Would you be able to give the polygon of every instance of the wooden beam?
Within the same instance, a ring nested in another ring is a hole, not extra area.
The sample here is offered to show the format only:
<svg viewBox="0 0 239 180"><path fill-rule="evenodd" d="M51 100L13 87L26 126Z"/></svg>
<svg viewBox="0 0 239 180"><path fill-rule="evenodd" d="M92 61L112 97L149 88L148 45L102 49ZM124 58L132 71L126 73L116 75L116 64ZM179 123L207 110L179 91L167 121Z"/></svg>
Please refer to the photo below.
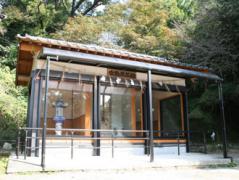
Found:
<svg viewBox="0 0 239 180"><path fill-rule="evenodd" d="M39 52L42 48L42 46L34 44L24 43L26 42L21 42L20 44L20 48L19 49L21 54L21 51L27 51L33 54L34 55Z"/></svg>
<svg viewBox="0 0 239 180"><path fill-rule="evenodd" d="M29 82L30 80L30 76L24 75L18 75L17 80L20 82L21 81L25 82Z"/></svg>

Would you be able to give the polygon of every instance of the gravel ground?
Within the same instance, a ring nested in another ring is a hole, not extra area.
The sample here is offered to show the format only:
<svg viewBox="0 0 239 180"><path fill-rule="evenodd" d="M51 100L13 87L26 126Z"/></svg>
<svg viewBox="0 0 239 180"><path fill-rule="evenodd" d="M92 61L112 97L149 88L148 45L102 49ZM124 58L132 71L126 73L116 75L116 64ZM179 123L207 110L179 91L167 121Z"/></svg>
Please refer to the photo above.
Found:
<svg viewBox="0 0 239 180"><path fill-rule="evenodd" d="M84 180L92 180L97 178L97 180L124 180L131 179L143 180L147 179L148 180L152 179L169 180L171 179L184 180L239 180L239 168L237 167L235 168L214 168L216 169L210 168L199 169L193 168L182 168L178 169L174 168L166 169L167 168L161 169L153 168L137 170L128 170L96 171L83 171L61 172L35 173L29 174L31 173L23 174L16 174L0 175L0 180L43 180L66 179L64 180L72 179L77 180L75 179Z"/></svg>

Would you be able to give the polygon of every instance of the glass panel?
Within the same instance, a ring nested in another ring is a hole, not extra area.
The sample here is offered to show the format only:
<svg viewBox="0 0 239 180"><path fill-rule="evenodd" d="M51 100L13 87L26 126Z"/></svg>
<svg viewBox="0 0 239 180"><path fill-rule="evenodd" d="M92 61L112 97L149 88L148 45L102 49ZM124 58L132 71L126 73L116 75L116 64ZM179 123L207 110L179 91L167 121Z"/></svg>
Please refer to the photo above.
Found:
<svg viewBox="0 0 239 180"><path fill-rule="evenodd" d="M179 103L176 105L179 105L179 107L169 107L169 106L167 103L168 99L170 104L171 101L170 100L176 97L180 97L179 94L179 93L164 91L158 91L154 90L152 94L153 96L153 100L152 98L153 104L153 129L156 131L163 130L163 122L162 118L167 119L168 119L168 112L170 112L174 117L174 115L177 116L176 114L178 114L177 111L179 110L179 116L180 114L180 100L179 98ZM160 136L161 136L160 132L155 132L154 135L155 137ZM178 117L181 118L181 117L182 116ZM166 112L166 116L165 114Z"/></svg>
<svg viewBox="0 0 239 180"><path fill-rule="evenodd" d="M67 82L49 81L48 97L48 101L47 128L56 128L59 130L55 131L49 131L48 134L57 134L55 135L69 134L69 132L64 132L60 130L63 128L68 128L87 129L91 128L92 99L93 93L92 95L92 90L93 86L90 84L81 83L77 82ZM43 83L43 91L41 119L41 123L43 126L43 115L44 93L45 93L44 82ZM77 134L86 135L90 135L90 132L79 133Z"/></svg>
<svg viewBox="0 0 239 180"><path fill-rule="evenodd" d="M101 129L109 129L124 130L141 129L141 103L140 103L142 95L140 90L137 90L133 88L115 87L105 86L101 86L100 90L101 94L101 100L100 105L101 113ZM136 134L134 133L124 133L118 132L117 136L131 136Z"/></svg>
<svg viewBox="0 0 239 180"><path fill-rule="evenodd" d="M162 100L160 104L161 110L161 127L163 131L174 131L182 130L181 123L181 109L180 96L176 96L168 99ZM171 135L166 132L166 133L162 134L165 136L176 136L176 134L172 135L171 133Z"/></svg>

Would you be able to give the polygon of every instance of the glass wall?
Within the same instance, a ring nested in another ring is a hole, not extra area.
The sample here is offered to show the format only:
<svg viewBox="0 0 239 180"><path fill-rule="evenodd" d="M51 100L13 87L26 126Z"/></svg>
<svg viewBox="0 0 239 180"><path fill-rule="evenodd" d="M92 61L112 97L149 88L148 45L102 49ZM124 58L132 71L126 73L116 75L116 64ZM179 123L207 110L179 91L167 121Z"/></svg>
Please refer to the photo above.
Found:
<svg viewBox="0 0 239 180"><path fill-rule="evenodd" d="M171 133L183 129L183 125L182 124L183 120L182 115L182 106L181 97L179 93L163 91L153 91L153 124L154 130L159 130L171 132ZM154 135L155 137L159 136L170 137L175 137L175 134L155 132Z"/></svg>
<svg viewBox="0 0 239 180"><path fill-rule="evenodd" d="M182 130L181 112L181 101L180 96L175 96L161 101L160 103L161 113L161 129L164 131L174 131ZM167 133L164 134L167 135ZM168 136L170 136L169 134Z"/></svg>
<svg viewBox="0 0 239 180"><path fill-rule="evenodd" d="M53 81L49 81L48 97L48 101L47 128L68 128L87 129L91 128L92 104L93 97L92 90L93 86L90 84L75 82L65 82ZM43 123L43 112L44 96L45 90L43 85L43 92L42 90L43 95L42 101L41 126ZM81 134L90 135L87 131L86 133L77 133ZM47 132L53 134L57 134L57 132ZM44 86L44 81L43 84Z"/></svg>
<svg viewBox="0 0 239 180"><path fill-rule="evenodd" d="M101 129L105 129L126 130L133 130L137 129L138 130L142 129L142 95L141 91L133 88L121 87L103 86L103 84L100 88L100 92L101 94L100 98L101 122ZM120 133L120 132L116 135L121 136L128 136L135 135L135 133Z"/></svg>

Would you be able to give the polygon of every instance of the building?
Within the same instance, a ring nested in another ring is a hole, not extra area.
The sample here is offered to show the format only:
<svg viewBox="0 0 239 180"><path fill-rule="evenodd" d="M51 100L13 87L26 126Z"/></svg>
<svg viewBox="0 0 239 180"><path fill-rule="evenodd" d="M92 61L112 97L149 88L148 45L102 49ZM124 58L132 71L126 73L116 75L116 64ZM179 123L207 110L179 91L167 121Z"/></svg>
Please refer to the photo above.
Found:
<svg viewBox="0 0 239 180"><path fill-rule="evenodd" d="M29 86L28 128L43 128L43 145L42 153L44 153L44 139L46 135L59 136L65 135L64 129L76 129L87 130L74 132L74 135L81 137L93 137L94 155L100 155L100 143L102 140L98 137L107 137L107 132L93 131L96 130L109 130L122 140L129 141L133 143L147 143L144 137L149 137L150 156L153 162L153 143L176 143L180 135L180 143L185 143L188 151L190 138L189 123L187 110L188 106L187 101L187 94L186 79L202 78L215 81L219 86L220 104L222 115L224 138L224 157L227 157L225 124L223 102L221 84L222 79L216 75L210 72L208 68L199 66L186 64L175 61L170 61L163 58L133 53L125 51L104 48L92 45L87 45L27 35L24 36L18 35L19 45L16 75L16 85ZM39 131L32 131L30 136L37 136ZM46 128L56 128L47 132Z"/></svg>

